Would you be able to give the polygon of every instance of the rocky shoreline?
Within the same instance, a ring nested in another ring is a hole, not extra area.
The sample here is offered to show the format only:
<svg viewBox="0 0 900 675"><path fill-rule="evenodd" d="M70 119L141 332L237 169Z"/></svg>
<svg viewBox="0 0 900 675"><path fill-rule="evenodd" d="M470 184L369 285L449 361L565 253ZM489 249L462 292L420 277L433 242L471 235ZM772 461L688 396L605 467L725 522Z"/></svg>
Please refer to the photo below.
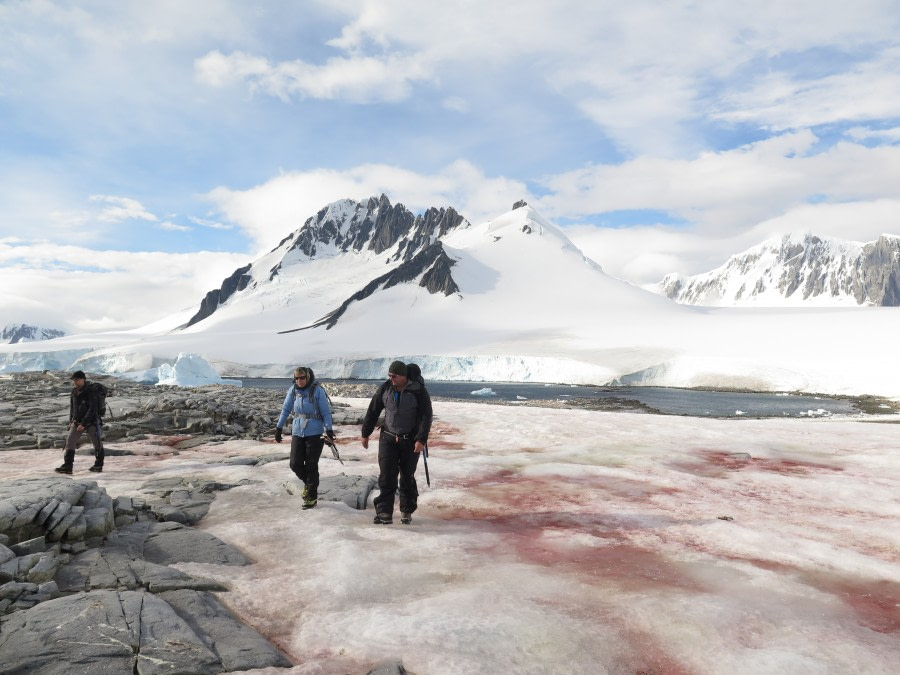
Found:
<svg viewBox="0 0 900 675"><path fill-rule="evenodd" d="M272 434L284 399L284 390L245 388L226 385L210 385L198 387L151 386L107 376L92 378L107 385L112 392L107 401L110 410L104 419L103 432L105 442L141 440L153 435L164 436L203 437L199 442L219 442L231 439L261 439ZM36 448L62 448L65 441L71 383L68 373L45 371L12 374L0 377L0 450ZM370 396L375 392L372 385L330 385L328 389L330 396ZM335 402L332 410L336 424L362 424L358 414L352 414L347 407ZM113 448L107 451L115 455L117 450Z"/></svg>

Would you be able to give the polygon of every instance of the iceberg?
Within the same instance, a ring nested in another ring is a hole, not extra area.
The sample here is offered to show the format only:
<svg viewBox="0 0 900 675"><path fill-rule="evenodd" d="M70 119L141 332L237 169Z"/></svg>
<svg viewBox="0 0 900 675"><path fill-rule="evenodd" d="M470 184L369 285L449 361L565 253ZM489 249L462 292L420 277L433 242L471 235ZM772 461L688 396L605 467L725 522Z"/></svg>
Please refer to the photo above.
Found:
<svg viewBox="0 0 900 675"><path fill-rule="evenodd" d="M485 388L479 389L471 392L470 391L471 395L478 396L496 396L496 394L491 388L487 387Z"/></svg>
<svg viewBox="0 0 900 675"><path fill-rule="evenodd" d="M157 370L157 385L171 385L187 387L200 386L211 384L226 384L240 387L242 384L240 380L225 380L219 375L208 361L198 354L181 352L173 365L165 363L159 366Z"/></svg>

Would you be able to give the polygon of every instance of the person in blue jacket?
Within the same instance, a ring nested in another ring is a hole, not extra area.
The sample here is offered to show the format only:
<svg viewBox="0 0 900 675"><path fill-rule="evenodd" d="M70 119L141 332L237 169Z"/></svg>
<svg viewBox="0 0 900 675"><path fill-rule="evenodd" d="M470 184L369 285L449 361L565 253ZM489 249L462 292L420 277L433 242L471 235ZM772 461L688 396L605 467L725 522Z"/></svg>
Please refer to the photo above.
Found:
<svg viewBox="0 0 900 675"><path fill-rule="evenodd" d="M316 507L319 481L318 462L324 446L323 433L333 440L334 436L331 407L329 399L323 387L316 382L312 369L305 367L296 367L294 371L294 381L286 395L280 416L275 429L275 441L282 443L282 429L290 414L293 414L290 462L290 468L304 484L302 495L304 509Z"/></svg>

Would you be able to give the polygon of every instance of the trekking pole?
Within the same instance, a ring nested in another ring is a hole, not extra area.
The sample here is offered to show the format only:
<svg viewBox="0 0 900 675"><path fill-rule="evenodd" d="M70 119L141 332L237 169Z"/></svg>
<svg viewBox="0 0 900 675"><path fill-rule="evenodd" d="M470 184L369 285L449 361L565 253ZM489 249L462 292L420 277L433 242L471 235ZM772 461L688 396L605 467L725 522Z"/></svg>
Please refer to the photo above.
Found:
<svg viewBox="0 0 900 675"><path fill-rule="evenodd" d="M422 453L423 457L427 485L430 487L430 479L427 460L428 451L427 446L427 441L424 445Z"/></svg>
<svg viewBox="0 0 900 675"><path fill-rule="evenodd" d="M327 436L323 437L326 444L330 446L334 458L338 460L342 465L344 464L340 456L335 443L329 438Z"/></svg>

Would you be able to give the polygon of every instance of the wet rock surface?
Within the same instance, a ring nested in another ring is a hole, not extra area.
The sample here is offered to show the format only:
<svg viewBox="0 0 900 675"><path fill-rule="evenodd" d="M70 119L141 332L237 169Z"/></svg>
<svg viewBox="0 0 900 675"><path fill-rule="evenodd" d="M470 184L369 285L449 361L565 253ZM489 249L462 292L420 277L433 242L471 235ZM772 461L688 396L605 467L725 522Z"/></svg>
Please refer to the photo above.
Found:
<svg viewBox="0 0 900 675"><path fill-rule="evenodd" d="M202 517L215 492L237 486L209 480L180 478L149 481L141 488L142 496L111 497L94 482L53 477L0 481L0 616L0 664L2 672L56 673L85 672L161 672L216 673L267 667L290 667L291 663L260 635L236 619L211 592L229 590L216 582L186 574L170 566L175 563L196 562L214 565L249 565L244 554L212 535L185 525Z"/></svg>

